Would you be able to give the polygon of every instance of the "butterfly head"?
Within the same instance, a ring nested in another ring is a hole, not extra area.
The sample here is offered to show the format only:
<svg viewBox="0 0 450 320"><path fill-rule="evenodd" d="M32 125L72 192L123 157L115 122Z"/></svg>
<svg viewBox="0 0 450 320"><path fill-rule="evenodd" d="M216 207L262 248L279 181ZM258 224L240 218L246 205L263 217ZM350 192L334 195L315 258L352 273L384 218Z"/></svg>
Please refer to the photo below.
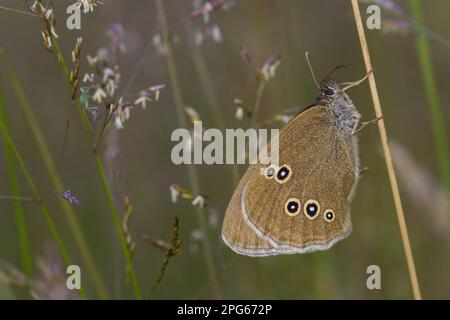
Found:
<svg viewBox="0 0 450 320"><path fill-rule="evenodd" d="M320 83L319 87L319 91L320 93L317 99L317 100L325 102L329 102L337 98L338 97L342 96L343 92L343 91L340 85L335 80L329 79L325 79Z"/></svg>
<svg viewBox="0 0 450 320"><path fill-rule="evenodd" d="M333 69L331 71L320 84L317 81L312 67L309 58L309 54L307 51L305 54L307 62L311 72L314 82L319 90L320 93L315 102L321 103L336 104L340 106L344 104L352 104L350 97L346 93L346 91L351 88L357 86L369 77L369 75L374 71L370 70L362 79L356 81L339 83L329 77L337 70L346 66L344 65L339 65Z"/></svg>

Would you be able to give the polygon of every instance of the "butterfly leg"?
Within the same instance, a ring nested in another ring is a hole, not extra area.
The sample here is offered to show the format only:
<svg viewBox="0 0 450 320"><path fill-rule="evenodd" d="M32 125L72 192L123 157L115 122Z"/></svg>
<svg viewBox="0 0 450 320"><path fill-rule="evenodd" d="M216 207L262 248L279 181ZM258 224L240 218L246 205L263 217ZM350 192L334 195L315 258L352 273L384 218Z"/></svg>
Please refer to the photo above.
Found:
<svg viewBox="0 0 450 320"><path fill-rule="evenodd" d="M379 117L369 121L363 122L356 121L352 130L352 134L354 135L361 131L364 128L368 125L374 124L376 123L384 117L381 117L383 116ZM359 129L358 127L359 125Z"/></svg>
<svg viewBox="0 0 450 320"><path fill-rule="evenodd" d="M368 78L371 73L373 73L373 70L370 70L362 79L355 81L351 82L347 82L341 83L341 86L343 86L342 91L344 91L344 92L350 88L357 86L363 82Z"/></svg>

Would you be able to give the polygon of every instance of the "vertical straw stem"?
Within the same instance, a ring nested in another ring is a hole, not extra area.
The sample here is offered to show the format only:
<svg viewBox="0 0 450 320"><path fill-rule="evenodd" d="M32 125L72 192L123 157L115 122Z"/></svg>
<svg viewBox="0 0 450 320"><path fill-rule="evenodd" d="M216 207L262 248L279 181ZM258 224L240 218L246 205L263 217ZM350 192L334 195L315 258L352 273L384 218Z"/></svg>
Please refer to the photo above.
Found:
<svg viewBox="0 0 450 320"><path fill-rule="evenodd" d="M175 109L179 125L184 128L187 128L187 121L184 112L184 106L181 91L175 59L172 48L169 29L164 6L163 0L155 0L157 9L158 19L163 36L164 42L167 49L166 56L167 67L173 96L175 104ZM201 229L204 235L203 240L203 251L210 282L211 282L214 298L220 299L221 295L211 244L207 225L204 213L201 208L196 208L196 215L200 229ZM187 169L191 188L194 194L199 194L199 179L194 165L188 165Z"/></svg>
<svg viewBox="0 0 450 320"><path fill-rule="evenodd" d="M373 70L366 38L360 11L358 0L352 0L351 2L359 38L366 69L368 73L370 72L368 79L376 117L381 119L378 122L378 126L390 182L395 205L396 212L400 230L403 247L407 262L408 269L414 297L417 300L421 300L421 294L416 272L415 267L414 260L405 219L395 172L390 150L384 121L382 117L383 115L374 74L371 70Z"/></svg>

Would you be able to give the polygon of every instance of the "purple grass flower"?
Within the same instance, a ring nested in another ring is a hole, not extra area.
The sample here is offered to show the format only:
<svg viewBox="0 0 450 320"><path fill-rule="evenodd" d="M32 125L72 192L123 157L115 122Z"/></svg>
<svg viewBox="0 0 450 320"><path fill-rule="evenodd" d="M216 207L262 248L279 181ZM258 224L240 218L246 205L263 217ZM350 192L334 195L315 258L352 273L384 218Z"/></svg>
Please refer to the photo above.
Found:
<svg viewBox="0 0 450 320"><path fill-rule="evenodd" d="M89 110L92 116L94 121L96 121L100 118L101 114L100 110L98 109L100 108L94 107Z"/></svg>
<svg viewBox="0 0 450 320"><path fill-rule="evenodd" d="M393 0L374 0L374 3L382 7L387 10L392 12L400 16L404 16L405 14L403 10L400 5L399 5Z"/></svg>
<svg viewBox="0 0 450 320"><path fill-rule="evenodd" d="M111 43L112 51L116 53L119 52L121 53L125 51L124 35L124 31L123 26L119 23L113 23L107 32L107 34L111 39Z"/></svg>
<svg viewBox="0 0 450 320"><path fill-rule="evenodd" d="M73 194L70 190L66 190L60 194L66 201L73 205L79 205L80 203L80 202Z"/></svg>
<svg viewBox="0 0 450 320"><path fill-rule="evenodd" d="M240 52L241 56L245 62L250 63L252 62L252 60L250 52L248 48L244 46L241 46L240 48Z"/></svg>

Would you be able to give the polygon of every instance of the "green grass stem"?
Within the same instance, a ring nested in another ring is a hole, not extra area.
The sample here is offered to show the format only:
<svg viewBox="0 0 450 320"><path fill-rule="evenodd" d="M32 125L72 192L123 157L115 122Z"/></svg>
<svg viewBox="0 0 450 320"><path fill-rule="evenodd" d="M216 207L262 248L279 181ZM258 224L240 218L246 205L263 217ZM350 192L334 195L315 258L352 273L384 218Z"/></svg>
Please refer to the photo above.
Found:
<svg viewBox="0 0 450 320"><path fill-rule="evenodd" d="M449 142L447 136L444 111L439 97L438 88L433 66L432 57L427 38L422 32L416 36L416 46L422 77L425 93L429 109L431 125L433 132L433 137L440 175L448 194L450 200L450 159ZM414 21L421 25L424 21L420 0L410 0L410 5Z"/></svg>
<svg viewBox="0 0 450 320"><path fill-rule="evenodd" d="M3 122L4 121L0 121L0 128L2 131L4 139L14 155L26 179L30 189L37 201L38 206L41 213L48 226L66 265L68 266L73 264L68 252L65 247L58 231L49 212L43 204L40 193L29 171L26 166L24 161L22 157L5 126ZM80 291L80 297L85 298L85 293L83 287Z"/></svg>
<svg viewBox="0 0 450 320"><path fill-rule="evenodd" d="M32 264L32 260L25 216L22 204L17 198L13 200L13 204L19 241L20 252L23 270L29 276L31 276L33 269ZM4 146L6 168L10 192L13 197L20 197L21 194L19 184L17 178L16 165L14 159L14 154L12 149L6 140L4 135L2 135ZM5 107L2 87L0 87L0 122L4 124L4 129L9 133L7 113Z"/></svg>
<svg viewBox="0 0 450 320"><path fill-rule="evenodd" d="M119 215L115 207L110 187L107 181L102 161L98 151L95 146L94 135L91 126L90 126L82 105L78 98L73 101L78 111L84 128L88 137L90 143L93 147L93 152L99 174L107 201L110 208L114 225L118 234L120 243L125 261L126 262L135 297L138 299L142 299L142 294L137 280L134 267L128 247L127 247L120 220ZM62 68L63 72L68 84L70 85L70 72L56 38L51 34L52 47L54 48L57 59Z"/></svg>
<svg viewBox="0 0 450 320"><path fill-rule="evenodd" d="M42 130L34 114L30 103L26 95L22 85L11 63L5 55L1 56L14 94L15 94L19 107L24 115L26 123L32 134L32 138L34 141L40 156L50 177L53 188L58 191L64 190L65 186L58 172ZM74 209L62 198L58 198L58 201L73 237L79 250L85 264L87 273L91 278L100 299L108 299L109 295L103 280L101 276L81 227Z"/></svg>
<svg viewBox="0 0 450 320"><path fill-rule="evenodd" d="M164 0L155 0L158 16L158 20L163 34L164 42L167 48L166 60L172 92L175 104L175 110L180 127L184 128L188 128L187 121L185 117L184 106L175 58L174 56L170 39L170 34L165 11ZM203 249L204 257L214 298L219 299L221 298L221 292L216 268L207 224L204 212L201 208L195 208L196 215L199 226L203 233ZM200 189L198 175L194 166L195 165L188 165L187 168L190 184L190 188L194 194L200 194Z"/></svg>

